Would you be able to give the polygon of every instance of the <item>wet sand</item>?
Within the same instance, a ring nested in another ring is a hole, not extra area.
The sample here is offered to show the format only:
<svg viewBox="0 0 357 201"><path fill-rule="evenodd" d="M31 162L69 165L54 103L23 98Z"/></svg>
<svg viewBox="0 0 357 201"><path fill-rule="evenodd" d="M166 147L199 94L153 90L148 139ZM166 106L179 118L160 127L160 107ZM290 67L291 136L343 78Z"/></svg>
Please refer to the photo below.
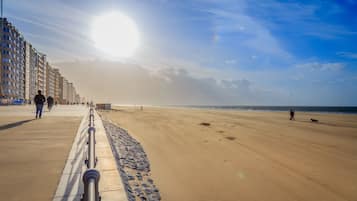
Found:
<svg viewBox="0 0 357 201"><path fill-rule="evenodd" d="M255 200L288 201L311 201L322 200L327 201L338 200L357 201L357 115L324 114L310 113L296 113L296 121L289 121L288 112L259 112L162 108L144 108L143 112L139 108L129 107L119 107L115 111L103 112L104 118L108 118L127 131L142 144L150 160L152 177L160 190L161 195L164 201L251 201ZM310 122L310 118L319 119L319 123Z"/></svg>

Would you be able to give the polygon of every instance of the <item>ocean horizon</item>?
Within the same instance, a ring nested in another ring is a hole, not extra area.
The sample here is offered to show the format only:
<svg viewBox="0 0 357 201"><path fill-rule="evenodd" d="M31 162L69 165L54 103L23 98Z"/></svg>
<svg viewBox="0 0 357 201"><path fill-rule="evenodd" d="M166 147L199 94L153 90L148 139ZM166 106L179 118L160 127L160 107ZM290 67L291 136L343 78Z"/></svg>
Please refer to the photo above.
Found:
<svg viewBox="0 0 357 201"><path fill-rule="evenodd" d="M164 107L172 107L185 108L208 109L212 109L235 110L258 111L288 111L291 109L295 110L297 112L309 112L328 113L332 113L353 114L357 114L357 106L264 106L250 105L252 106L246 105L151 105L129 104L111 104L114 106L129 106Z"/></svg>
<svg viewBox="0 0 357 201"><path fill-rule="evenodd" d="M226 106L210 105L212 106L206 105L190 105L188 106L177 106L180 107L198 108L207 109L217 109L238 110L259 111L288 111L292 109L298 112L312 112L331 113L336 113L353 114L357 114L357 106L246 106L236 105Z"/></svg>

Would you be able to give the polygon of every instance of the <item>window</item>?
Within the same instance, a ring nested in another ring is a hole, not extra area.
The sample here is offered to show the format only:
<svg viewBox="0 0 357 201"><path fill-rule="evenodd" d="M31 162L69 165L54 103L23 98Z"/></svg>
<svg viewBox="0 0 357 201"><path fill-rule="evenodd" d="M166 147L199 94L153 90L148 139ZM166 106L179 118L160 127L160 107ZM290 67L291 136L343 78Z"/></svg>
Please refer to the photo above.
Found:
<svg viewBox="0 0 357 201"><path fill-rule="evenodd" d="M11 63L11 59L7 58L2 58L2 61L6 63Z"/></svg>
<svg viewBox="0 0 357 201"><path fill-rule="evenodd" d="M8 27L4 27L3 30L5 32L9 32L10 31Z"/></svg>

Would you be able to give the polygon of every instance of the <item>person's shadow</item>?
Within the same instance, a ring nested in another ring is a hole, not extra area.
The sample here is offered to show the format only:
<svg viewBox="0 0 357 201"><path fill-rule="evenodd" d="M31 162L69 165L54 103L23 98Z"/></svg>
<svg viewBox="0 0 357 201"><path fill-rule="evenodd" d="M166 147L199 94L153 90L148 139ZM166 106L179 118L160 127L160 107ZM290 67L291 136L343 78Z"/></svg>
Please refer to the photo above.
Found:
<svg viewBox="0 0 357 201"><path fill-rule="evenodd" d="M32 121L35 119L31 119L27 120L24 120L8 124L2 125L0 127L0 131L3 130L9 129L12 128L19 126L21 126L21 125Z"/></svg>

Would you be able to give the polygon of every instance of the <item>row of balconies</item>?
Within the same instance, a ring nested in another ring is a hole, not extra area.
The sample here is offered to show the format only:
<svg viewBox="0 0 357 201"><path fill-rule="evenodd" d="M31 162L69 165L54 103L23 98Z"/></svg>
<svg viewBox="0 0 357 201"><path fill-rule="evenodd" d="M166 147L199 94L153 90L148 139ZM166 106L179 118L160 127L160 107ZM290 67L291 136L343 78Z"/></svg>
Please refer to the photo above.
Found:
<svg viewBox="0 0 357 201"><path fill-rule="evenodd" d="M25 41L23 37L19 34L14 34L14 32L11 33L7 32L2 32L2 39L5 40L9 40L14 41L18 43L24 43Z"/></svg>
<svg viewBox="0 0 357 201"><path fill-rule="evenodd" d="M16 70L17 68L16 73L11 71L6 71L6 72L11 74L10 77L16 77L16 79L7 79L6 81L16 85L16 87L10 90L15 90L18 92L12 91L10 93L6 93L5 92L5 96L15 98L24 97L24 89L30 89L30 94L33 95L35 94L38 88L42 89L46 91L45 87L48 80L46 80L46 70L45 72L46 57L40 53L28 43L29 46L26 45L27 42L12 24L8 22L6 18L2 18L1 21L4 22L4 26L2 30L0 28L0 39L5 36L5 40L1 40L0 49L1 54L3 50L8 51L8 54L4 54L5 61L0 61L1 66L7 65ZM63 93L59 86L58 82L50 80L49 85L50 88L55 88L55 95L57 96L61 93ZM26 78L26 82L30 82L25 84L25 72L20 69L25 69L25 65L26 61L30 63L30 78ZM5 73L3 69L1 73ZM67 91L67 87L63 90ZM11 55L8 58L7 55ZM4 94L0 94L2 97ZM2 81L5 81L3 78ZM29 49L26 47L30 47ZM4 85L3 83L0 84Z"/></svg>

